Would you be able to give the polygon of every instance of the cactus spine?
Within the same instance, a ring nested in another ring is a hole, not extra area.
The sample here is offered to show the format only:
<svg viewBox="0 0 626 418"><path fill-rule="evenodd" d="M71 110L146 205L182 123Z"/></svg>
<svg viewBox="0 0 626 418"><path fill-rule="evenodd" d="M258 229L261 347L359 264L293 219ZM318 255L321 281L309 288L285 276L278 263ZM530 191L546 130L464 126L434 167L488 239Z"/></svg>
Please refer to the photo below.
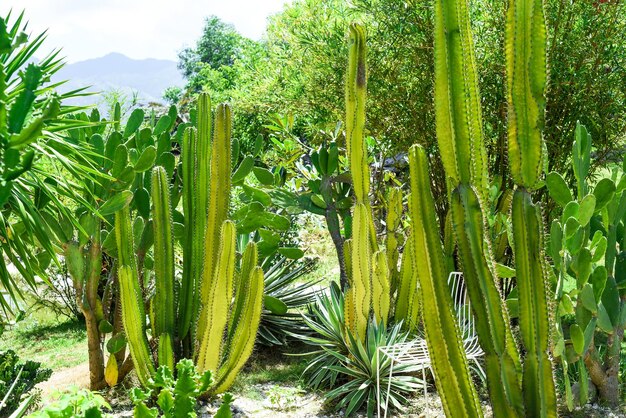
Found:
<svg viewBox="0 0 626 418"><path fill-rule="evenodd" d="M236 228L234 223L227 219L231 169L230 107L220 104L216 111L213 141L209 141L210 123L210 101L206 95L201 95L198 104L198 131L189 127L184 135L181 165L184 179L183 206L185 213L183 260L183 272L180 300L176 317L174 269L173 224L169 185L163 167L154 167L152 174L152 212L155 242L155 272L156 294L152 302L156 335L158 339L158 362L172 367L176 356L186 355L183 342L190 341L193 356L200 371L212 370L215 374L215 382L211 389L214 394L228 389L252 352L262 310L263 292L263 271L258 265L256 244L250 244L244 253L241 271L236 271ZM145 317L142 300L138 294L137 273L133 255L127 246L132 243L129 211L121 211L116 214L117 245L120 256L120 280L122 291L122 312L133 359L141 381L145 385L155 369L145 332Z"/></svg>

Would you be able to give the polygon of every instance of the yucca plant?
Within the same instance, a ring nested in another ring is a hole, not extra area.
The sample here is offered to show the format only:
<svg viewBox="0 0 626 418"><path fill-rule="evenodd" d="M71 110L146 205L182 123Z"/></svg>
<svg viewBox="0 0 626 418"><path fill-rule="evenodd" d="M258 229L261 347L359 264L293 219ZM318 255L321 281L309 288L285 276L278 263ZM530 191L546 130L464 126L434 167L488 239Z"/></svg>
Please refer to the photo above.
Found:
<svg viewBox="0 0 626 418"><path fill-rule="evenodd" d="M336 409L346 408L345 413L347 417L365 405L368 417L373 417L378 402L383 403L388 403L399 410L407 403L407 397L418 389L422 382L414 375L422 369L422 365L398 364L393 365L393 374L390 379L391 358L378 353L379 347L401 344L407 340L409 334L401 329L402 323L388 326L382 321L378 323L373 320L368 323L365 341L363 342L349 331L345 333L347 353L331 352L339 364L326 366L331 370L345 376L347 380L326 394L326 399L331 402L336 402ZM388 399L386 399L387 393L379 393L376 385L378 372L381 376L380 383L380 388L389 388Z"/></svg>
<svg viewBox="0 0 626 418"><path fill-rule="evenodd" d="M138 279L139 274L133 247L133 231L128 207L116 213L116 230L122 317L130 350L140 382L146 386L156 370L151 347L155 346L158 364L172 368L178 358L191 357L200 373L211 370L215 381L209 391L220 394L230 386L252 352L260 320L263 302L263 270L258 265L257 244L249 242L242 255L240 267L236 269L236 224L228 219L231 178L231 111L228 105L219 105L215 111L215 121L212 127L210 98L202 93L198 99L197 128L186 128L182 143L181 168L183 180L182 204L184 213L182 229L183 260L182 279L179 286L175 278L174 232L177 227L173 220L170 186L165 169L161 167L153 168L151 189L154 244L155 293L151 303L150 318L154 345L150 345L147 331L148 323Z"/></svg>
<svg viewBox="0 0 626 418"><path fill-rule="evenodd" d="M83 203L81 196L75 192L85 180L94 178L95 173L83 156L91 152L67 139L67 131L88 124L65 116L77 109L62 105L63 100L82 94L80 90L58 95L54 89L63 83L50 84L50 78L64 65L58 50L52 52L37 64L29 63L34 54L38 53L46 38L45 32L32 38L25 34L26 24L22 13L11 22L11 13L5 18L0 19L0 282L9 296L0 295L0 308L4 316L12 313L10 301L20 297L21 293L7 266L7 261L13 265L29 286L35 286L35 276L46 278L46 269L51 261L57 262L54 244L50 237L50 225L44 217L45 213L60 212L71 218L67 205L68 198Z"/></svg>

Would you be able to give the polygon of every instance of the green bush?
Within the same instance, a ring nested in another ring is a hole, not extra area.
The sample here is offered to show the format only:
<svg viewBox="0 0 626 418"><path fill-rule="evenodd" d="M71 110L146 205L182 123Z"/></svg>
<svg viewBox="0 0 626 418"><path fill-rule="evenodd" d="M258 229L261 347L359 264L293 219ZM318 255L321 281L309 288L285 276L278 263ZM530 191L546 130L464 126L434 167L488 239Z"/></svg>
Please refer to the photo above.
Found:
<svg viewBox="0 0 626 418"><path fill-rule="evenodd" d="M111 417L111 414L103 414L103 409L111 410L110 406L102 396L96 392L93 392L86 389L79 389L75 387L67 391L60 394L58 400L46 406L40 410L28 416L28 418L94 418Z"/></svg>

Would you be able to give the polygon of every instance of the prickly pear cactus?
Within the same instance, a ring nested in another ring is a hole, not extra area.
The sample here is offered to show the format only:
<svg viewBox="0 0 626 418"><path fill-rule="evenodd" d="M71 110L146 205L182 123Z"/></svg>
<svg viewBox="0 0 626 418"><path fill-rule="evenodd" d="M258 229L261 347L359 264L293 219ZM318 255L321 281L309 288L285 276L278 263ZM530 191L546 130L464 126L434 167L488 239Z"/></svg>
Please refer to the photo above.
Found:
<svg viewBox="0 0 626 418"><path fill-rule="evenodd" d="M559 360L564 372L566 401L570 411L576 402L584 405L587 401L588 378L598 387L600 396L605 401L613 404L618 397L619 385L615 384L617 376L617 359L622 347L614 342L621 340L620 334L626 325L624 303L626 294L623 289L626 278L623 273L625 240L623 232L626 221L626 177L623 170L614 170L610 177L604 178L594 185L587 183L591 162L591 138L584 126L578 124L573 145L572 166L576 181L576 192L572 193L563 177L555 172L548 173L546 183L550 195L560 207L562 215L551 222L549 249L557 279L555 298L558 305L555 330L556 338L553 354ZM568 370L571 364L579 365L580 398L575 400L571 390ZM606 336L608 342L606 349L614 354L603 359L598 355L597 342L600 335Z"/></svg>

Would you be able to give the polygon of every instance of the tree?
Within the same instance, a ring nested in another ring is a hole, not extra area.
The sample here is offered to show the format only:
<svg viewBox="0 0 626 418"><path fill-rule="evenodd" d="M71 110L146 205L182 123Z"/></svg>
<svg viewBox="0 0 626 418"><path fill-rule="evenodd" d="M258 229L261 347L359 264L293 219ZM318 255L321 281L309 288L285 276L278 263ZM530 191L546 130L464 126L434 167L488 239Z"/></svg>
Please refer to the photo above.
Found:
<svg viewBox="0 0 626 418"><path fill-rule="evenodd" d="M321 129L328 130L342 119L343 79L346 28L351 21L361 21L368 29L368 45L370 63L367 131L385 144L390 153L406 149L417 142L433 155L437 153L434 138L432 35L432 9L428 3L411 0L355 0L349 3L339 0L296 0L271 19L264 44L268 54L242 75L235 96L236 108L265 113L293 114L297 133L312 140ZM614 156L621 146L626 132L626 49L626 3L620 2L567 2L560 0L547 0L546 7L549 40L548 65L551 77L546 112L544 135L550 157L550 170L565 171L570 152L569 140L578 120L588 125L598 150L604 150L596 165ZM501 176L508 171L506 148L506 116L504 70L504 35L501 30L505 17L506 3L478 0L471 3L472 31L476 33L475 46L480 90L483 98L485 138L492 172ZM445 206L444 189L438 186L434 191L437 206ZM434 178L442 178L443 172L440 166L434 170Z"/></svg>
<svg viewBox="0 0 626 418"><path fill-rule="evenodd" d="M224 67L232 67L237 59L241 56L246 39L236 31L233 25L225 23L215 16L206 18L202 35L194 48L185 48L179 54L178 68L182 71L183 76L188 80L188 87L195 92L201 90L207 79L211 79L211 71L221 72Z"/></svg>

